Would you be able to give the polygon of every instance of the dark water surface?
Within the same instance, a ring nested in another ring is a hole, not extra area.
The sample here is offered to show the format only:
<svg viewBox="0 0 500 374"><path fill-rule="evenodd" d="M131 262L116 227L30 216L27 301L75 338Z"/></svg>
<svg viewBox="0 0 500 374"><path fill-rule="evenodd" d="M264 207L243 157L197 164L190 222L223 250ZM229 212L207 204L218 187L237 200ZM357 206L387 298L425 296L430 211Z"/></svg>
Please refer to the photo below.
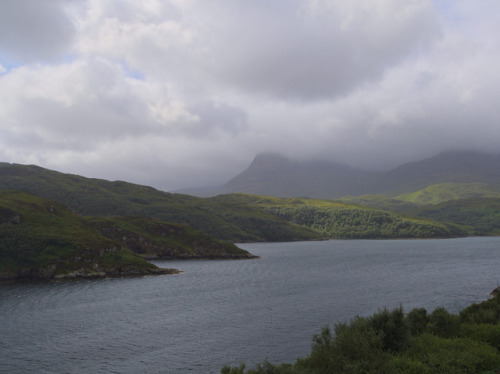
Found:
<svg viewBox="0 0 500 374"><path fill-rule="evenodd" d="M500 238L468 238L441 240L362 240L239 245L262 258L258 260L220 261L158 262L159 266L180 268L183 274L129 279L116 279L62 283L0 285L0 373L218 373L223 365L245 362L250 366L267 358L273 362L289 362L309 354L312 334L319 332L322 326L340 321L347 321L355 315L369 315L384 307L393 308L402 304L406 312L415 307L424 307L431 311L439 305L455 313L471 303L484 300L499 281Z"/></svg>

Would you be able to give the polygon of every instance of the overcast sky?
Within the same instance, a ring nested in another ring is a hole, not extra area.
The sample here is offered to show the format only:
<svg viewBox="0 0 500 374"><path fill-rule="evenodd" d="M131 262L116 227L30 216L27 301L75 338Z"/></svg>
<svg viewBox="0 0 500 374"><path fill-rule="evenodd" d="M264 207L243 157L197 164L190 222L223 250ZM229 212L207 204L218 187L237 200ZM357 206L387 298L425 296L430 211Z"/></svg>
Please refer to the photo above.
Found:
<svg viewBox="0 0 500 374"><path fill-rule="evenodd" d="M468 149L500 152L500 0L273 0L1 0L0 5L0 161L38 165L59 171L112 180L124 180L165 190L222 184L245 169L257 153L274 152L298 159L325 159L363 168L386 169L448 150Z"/></svg>

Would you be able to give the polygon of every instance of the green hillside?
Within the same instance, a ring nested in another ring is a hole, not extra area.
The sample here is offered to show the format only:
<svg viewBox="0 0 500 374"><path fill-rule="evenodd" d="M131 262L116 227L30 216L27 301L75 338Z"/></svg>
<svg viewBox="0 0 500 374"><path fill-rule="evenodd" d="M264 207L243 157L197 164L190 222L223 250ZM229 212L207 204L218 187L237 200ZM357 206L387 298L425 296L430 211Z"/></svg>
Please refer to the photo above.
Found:
<svg viewBox="0 0 500 374"><path fill-rule="evenodd" d="M395 213L367 207L330 200L319 200L299 198L277 198L253 195L237 194L232 194L211 198L224 205L230 202L259 207L286 221L310 228L329 238L431 238L459 236L464 235L464 231L453 225L435 222L424 218L411 218Z"/></svg>
<svg viewBox="0 0 500 374"><path fill-rule="evenodd" d="M19 190L62 202L79 214L86 216L140 216L172 223L188 225L218 239L233 242L280 241L311 240L329 238L393 238L450 237L464 235L468 232L447 223L459 223L454 219L446 220L439 218L439 222L433 222L435 215L428 215L418 208L422 205L403 200L372 195L347 198L342 201L323 200L266 198L255 195L236 194L222 195L210 198L201 198L187 195L166 193L153 188L120 181L113 182L60 173L35 166L0 164L0 188Z"/></svg>
<svg viewBox="0 0 500 374"><path fill-rule="evenodd" d="M490 185L483 183L443 183L432 185L424 189L413 192L400 195L395 198L400 201L421 204L437 204L448 201L475 198L482 198L486 197L491 198L500 198L500 190L498 186L494 185Z"/></svg>
<svg viewBox="0 0 500 374"><path fill-rule="evenodd" d="M233 242L269 241L310 240L321 238L320 234L312 230L289 223L257 207L243 205L235 206L231 204L227 206L220 204L216 201L187 195L166 193L153 188L120 181L111 182L104 180L87 178L75 175L61 173L35 166L0 163L0 189L19 190L64 203L77 213L87 216L140 216L154 218L173 223L186 224L216 238Z"/></svg>
<svg viewBox="0 0 500 374"><path fill-rule="evenodd" d="M386 197L382 195L360 195L358 196L347 196L340 199L337 201L349 204L353 204L395 212L399 212L402 213L418 208L420 205L410 201L406 201L398 198L392 198Z"/></svg>
<svg viewBox="0 0 500 374"><path fill-rule="evenodd" d="M186 225L168 223L141 217L94 217L89 219L92 224L101 234L126 246L134 252L147 259L243 259L256 258L253 255L231 243L219 240L205 234Z"/></svg>
<svg viewBox="0 0 500 374"><path fill-rule="evenodd" d="M411 212L416 216L424 217L442 222L450 222L461 226L467 231L468 235L500 235L500 199L490 198L471 198L469 199L455 200L433 205L426 205Z"/></svg>
<svg viewBox="0 0 500 374"><path fill-rule="evenodd" d="M38 280L84 278L96 278L108 276L128 276L169 273L173 270L160 269L144 260L129 249L103 236L84 219L71 212L67 207L60 203L20 192L4 192L0 193L0 280L19 279L33 279Z"/></svg>
<svg viewBox="0 0 500 374"><path fill-rule="evenodd" d="M500 235L500 194L494 186L478 183L445 183L430 186L422 190L392 198L388 198L380 195L367 195L342 198L341 202L351 202L370 207L374 207L403 214L409 216L424 218L444 223L457 225L468 235Z"/></svg>

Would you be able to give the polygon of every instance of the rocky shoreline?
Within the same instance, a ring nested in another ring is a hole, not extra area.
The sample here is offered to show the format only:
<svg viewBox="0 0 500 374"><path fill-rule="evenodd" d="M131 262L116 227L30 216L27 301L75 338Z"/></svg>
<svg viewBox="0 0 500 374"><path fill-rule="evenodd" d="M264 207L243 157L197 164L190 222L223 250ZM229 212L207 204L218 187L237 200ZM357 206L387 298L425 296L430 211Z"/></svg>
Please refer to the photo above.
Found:
<svg viewBox="0 0 500 374"><path fill-rule="evenodd" d="M83 269L78 270L67 273L47 276L40 272L31 270L21 271L15 274L8 274L0 273L0 284L6 284L30 282L60 282L69 281L88 280L112 278L128 278L163 275L169 275L183 273L180 270L171 268L158 268L142 269L137 268L133 269L114 269L110 271L90 271Z"/></svg>

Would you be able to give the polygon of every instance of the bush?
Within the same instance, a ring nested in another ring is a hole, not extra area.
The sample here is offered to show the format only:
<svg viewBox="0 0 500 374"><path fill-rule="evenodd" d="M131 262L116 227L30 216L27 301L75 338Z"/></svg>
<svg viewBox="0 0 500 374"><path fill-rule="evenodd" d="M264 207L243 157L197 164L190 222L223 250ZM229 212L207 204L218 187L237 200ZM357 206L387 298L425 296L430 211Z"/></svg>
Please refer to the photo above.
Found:
<svg viewBox="0 0 500 374"><path fill-rule="evenodd" d="M398 356L391 359L390 365L394 371L398 373L411 374L433 374L429 366L417 360L410 357L404 356Z"/></svg>
<svg viewBox="0 0 500 374"><path fill-rule="evenodd" d="M383 351L383 336L377 333L373 327L370 319L359 317L355 317L349 324L341 323L335 325L335 335L333 336L329 328L325 327L320 334L313 337L313 345L311 354L308 358L297 361L297 368L305 369L311 373L325 374L374 373L388 373L387 363L390 356Z"/></svg>
<svg viewBox="0 0 500 374"><path fill-rule="evenodd" d="M459 316L449 313L445 308L437 308L429 316L424 308L412 309L405 317L402 306L392 311L385 309L367 318L357 316L348 323L337 323L333 331L328 327L324 327L319 334L314 335L311 353L308 357L299 360L294 364L285 364L275 365L266 361L245 372L245 364L232 368L227 366L220 370L222 374L382 374L448 374L472 374L489 371L500 366L500 324L482 324L460 323L460 319L475 320L494 313L499 305L498 301L489 301L466 308Z"/></svg>
<svg viewBox="0 0 500 374"><path fill-rule="evenodd" d="M460 336L469 338L476 341L484 342L500 350L500 325L476 324L462 324L460 330Z"/></svg>
<svg viewBox="0 0 500 374"><path fill-rule="evenodd" d="M410 333L414 336L418 336L422 334L426 330L429 320L426 309L424 308L415 308L408 313L406 317L410 328Z"/></svg>
<svg viewBox="0 0 500 374"><path fill-rule="evenodd" d="M485 343L477 342L467 338L459 338L447 339L425 333L416 339L413 345L404 356L414 361L418 361L427 367L422 373L439 373L470 374L477 373L500 366L500 355L497 350Z"/></svg>
<svg viewBox="0 0 500 374"><path fill-rule="evenodd" d="M451 314L443 307L439 307L432 312L429 317L429 322L426 330L440 337L448 338L458 336L460 328L460 322L458 316Z"/></svg>
<svg viewBox="0 0 500 374"><path fill-rule="evenodd" d="M383 310L373 315L369 320L374 330L382 338L382 349L391 352L397 352L408 348L410 341L410 326L404 314L402 306L390 312L386 309Z"/></svg>
<svg viewBox="0 0 500 374"><path fill-rule="evenodd" d="M484 324L496 324L500 323L500 295L493 298L485 301L478 304L473 304L462 310L459 315L461 323Z"/></svg>
<svg viewBox="0 0 500 374"><path fill-rule="evenodd" d="M245 368L247 366L243 363L241 363L240 366L236 367L229 367L231 366L225 365L221 370L221 374L244 374Z"/></svg>
<svg viewBox="0 0 500 374"><path fill-rule="evenodd" d="M277 365L273 364L268 361L263 361L265 362L257 364L255 368L245 371L245 364L241 364L237 367L224 366L221 370L221 374L300 374L305 373L291 364L281 364Z"/></svg>

